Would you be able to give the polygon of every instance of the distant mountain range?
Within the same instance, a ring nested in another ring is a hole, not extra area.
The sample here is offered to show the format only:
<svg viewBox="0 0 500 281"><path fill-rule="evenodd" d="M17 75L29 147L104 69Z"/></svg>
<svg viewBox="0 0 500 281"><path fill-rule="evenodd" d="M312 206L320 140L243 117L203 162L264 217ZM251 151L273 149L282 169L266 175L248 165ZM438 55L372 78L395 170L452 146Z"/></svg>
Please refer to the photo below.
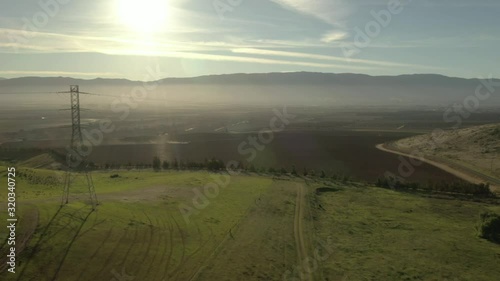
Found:
<svg viewBox="0 0 500 281"><path fill-rule="evenodd" d="M243 97L262 98L289 98L291 103L301 103L300 99L306 98L305 102L322 104L331 102L377 104L396 104L401 103L425 105L446 104L463 101L465 97L473 95L481 81L477 79L456 78L432 74L422 74L391 76L372 76L360 74L345 74L298 72L289 73L269 73L213 75L188 78L167 78L156 81L163 86L162 91L167 94L180 93L203 95L205 99L209 94L211 98L222 97L226 100L230 98L236 101ZM0 94L25 90L34 90L65 91L69 85L80 85L81 91L95 91L104 89L108 92L112 89L122 89L144 84L140 81L132 81L124 79L106 79L100 78L88 80L63 77L24 77L0 80ZM487 105L500 105L500 96L492 96ZM500 83L500 79L494 79L495 83Z"/></svg>
<svg viewBox="0 0 500 281"><path fill-rule="evenodd" d="M392 76L372 76L361 74L341 73L343 74L327 73L303 72L291 72L289 73L253 73L247 74L243 73L231 74L213 75L185 78L165 78L157 81L167 84L267 84L265 85L287 84L336 85L334 84L347 85L410 85L433 86L444 86L448 87L457 86L465 86L478 83L478 79L469 79L450 77L434 74L419 74ZM138 83L142 83L142 81L133 81L125 79L104 78L88 79L78 79L67 77L21 77L12 79L1 78L0 86L53 85L68 85L72 84L87 85L128 85ZM495 79L496 81L500 81L500 79Z"/></svg>

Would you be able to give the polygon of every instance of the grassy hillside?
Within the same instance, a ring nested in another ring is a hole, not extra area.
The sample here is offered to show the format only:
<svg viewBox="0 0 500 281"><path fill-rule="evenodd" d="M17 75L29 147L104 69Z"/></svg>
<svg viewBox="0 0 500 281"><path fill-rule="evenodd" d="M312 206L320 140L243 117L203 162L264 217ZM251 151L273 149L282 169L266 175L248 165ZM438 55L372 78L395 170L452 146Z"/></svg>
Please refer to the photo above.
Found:
<svg viewBox="0 0 500 281"><path fill-rule="evenodd" d="M18 237L20 254L16 274L0 273L3 280L112 280L124 274L138 280L292 280L303 272L303 262L313 261L318 252L323 257L307 276L312 280L496 280L500 273L500 245L478 238L476 227L481 213L488 210L500 213L500 206L465 201L433 199L371 187L358 183L323 182L318 179L286 178L279 180L268 177L253 175L231 176L229 185L220 189L218 195L208 199L207 205L184 221L178 204L193 206L194 189L201 190L209 183L217 182L214 176L222 176L205 172L172 172L130 171L96 172L93 176L100 204L96 212L91 212L82 179L76 177L69 204L60 208L61 172L26 168L18 168L17 207L21 217ZM304 248L297 252L296 225L302 228ZM299 190L303 190L302 213L298 217ZM0 217L5 220L6 216L5 202L0 202ZM0 198L6 198L6 190L0 189ZM1 257L6 251L6 245L1 243ZM0 234L3 242L7 233L3 229ZM5 179L5 173L0 173L0 178Z"/></svg>
<svg viewBox="0 0 500 281"><path fill-rule="evenodd" d="M258 196L272 185L272 180L267 178L235 176L227 187L221 188L218 196L210 199L208 205L189 217L189 222L185 221L179 209L179 203L193 207L194 188L199 188L208 183L214 182L213 174L185 172L165 173L143 172L122 172L118 178L110 178L111 173L94 173L94 181L101 204L96 212L92 212L86 201L87 197L82 178L76 178L69 205L60 208L61 185L41 184L32 178L60 177L61 173L47 170L17 169L23 173L30 174L30 177L18 177L17 188L18 211L22 217L20 222L27 221L27 216L39 218L33 229L27 227L18 230L18 236L24 240L26 235L32 234L22 252L16 275L1 274L8 277L2 280L103 280L112 280L114 273L124 271L140 280L188 280L194 272L226 237L229 230L235 227ZM5 203L1 202L1 218L6 219ZM3 188L0 193L0 198L7 198ZM2 243L7 233L2 229ZM2 257L6 249L2 244Z"/></svg>
<svg viewBox="0 0 500 281"><path fill-rule="evenodd" d="M489 124L456 130L446 131L441 134L427 134L403 139L389 144L385 147L416 155L414 152L423 154L426 158L439 162L466 173L474 177L482 178L494 185L500 186L500 124Z"/></svg>
<svg viewBox="0 0 500 281"><path fill-rule="evenodd" d="M500 214L500 206L495 206L472 202L424 198L415 195L399 193L394 191L375 188L353 188L337 187L335 192L327 192L317 196L315 222L319 237L325 240L330 236L332 257L323 264L324 276L334 280L490 280L496 280L500 273L500 245L492 243L478 237L476 227L479 221L480 214L486 211L494 211Z"/></svg>

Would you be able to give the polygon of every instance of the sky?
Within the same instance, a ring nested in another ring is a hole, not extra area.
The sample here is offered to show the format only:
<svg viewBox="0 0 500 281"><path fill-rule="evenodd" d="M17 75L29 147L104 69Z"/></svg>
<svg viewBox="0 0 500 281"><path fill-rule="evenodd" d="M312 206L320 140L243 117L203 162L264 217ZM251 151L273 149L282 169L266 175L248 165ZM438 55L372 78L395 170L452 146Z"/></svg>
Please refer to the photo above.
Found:
<svg viewBox="0 0 500 281"><path fill-rule="evenodd" d="M240 73L288 72L301 71L343 73L359 73L371 75L393 75L423 73L433 73L456 77L473 78L491 76L500 77L499 63L500 57L500 1L496 0L213 0L102 0L98 1L58 0L17 0L0 2L0 77L7 78L30 76L60 76L90 79L98 77L107 78L123 78L135 80L154 80L167 77L189 77L214 74Z"/></svg>

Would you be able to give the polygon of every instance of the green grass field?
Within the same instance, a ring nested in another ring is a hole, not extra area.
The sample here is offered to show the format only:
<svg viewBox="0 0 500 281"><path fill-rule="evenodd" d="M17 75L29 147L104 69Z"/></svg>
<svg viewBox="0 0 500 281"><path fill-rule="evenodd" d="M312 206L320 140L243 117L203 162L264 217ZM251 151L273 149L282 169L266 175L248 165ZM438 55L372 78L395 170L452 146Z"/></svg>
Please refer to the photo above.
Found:
<svg viewBox="0 0 500 281"><path fill-rule="evenodd" d="M86 203L87 195L81 178L75 179L75 187L72 191L69 204L60 209L61 186L53 186L31 183L25 179L19 179L16 190L19 195L17 199L18 212L22 215L27 215L28 211L37 212L38 223L33 236L21 255L16 275L7 275L7 280L58 280L113 280L114 273L123 271L142 280L187 280L193 274L193 269L199 267L228 234L229 230L234 227L245 214L252 202L273 183L271 179L258 177L234 176L228 186L220 189L218 196L209 200L207 207L189 217L188 224L184 219L179 208L179 202L192 206L193 188L199 188L213 181L214 174L185 172L160 173L150 172L120 172L109 173L94 173L94 181L101 204L94 213ZM38 177L60 176L59 172L38 170L33 170ZM18 232L18 237L29 230L21 228ZM110 174L121 174L119 178L111 179ZM2 218L6 218L5 208L2 203ZM2 190L1 197L6 199L6 191Z"/></svg>
<svg viewBox="0 0 500 281"><path fill-rule="evenodd" d="M249 253L260 246L246 243L253 235L240 232L258 229L257 234L276 233L276 228L269 221L280 221L283 232L294 227L285 225L287 221L293 224L295 189L288 188L289 184L305 183L300 178L289 181L276 181L269 177L241 175L231 177L229 185L220 188L219 194L208 200L208 204L185 221L178 204L193 206L194 189L200 189L222 175L203 172L176 172L128 171L97 172L93 174L97 195L101 205L92 213L82 177L77 178L68 205L60 207L62 184L56 184L63 176L62 172L20 168L20 172L27 175L18 178L16 191L18 214L21 218L17 232L20 253L15 274L1 272L1 280L154 280L189 280L196 276L217 276L217 272L198 273L226 247L239 258L223 257L236 274L241 266L229 264L231 260L238 260L249 265L256 263L250 257L266 261L266 250L256 253ZM478 238L476 227L481 213L488 210L500 213L500 206L464 201L436 199L371 187L361 184L321 183L317 181L307 186L310 215L307 233L314 249L317 238L331 243L332 250L313 275L323 280L497 280L500 275L500 245ZM281 266L276 251L270 250L276 265L269 264L273 274L245 272L246 280L260 280L258 276L282 276L287 265ZM292 244L285 243L289 255L294 252L293 234L282 233ZM335 187L336 191L316 194L314 189L326 186ZM2 200L0 207L2 221L6 218L6 203ZM224 264L216 265L206 270L224 270ZM0 198L6 198L7 188L1 188ZM2 243L1 257L5 257L7 246ZM0 173L1 180L6 182L6 173ZM272 243L256 239L252 243ZM2 242L7 234L2 227ZM267 210L273 210L273 215L266 216ZM255 205L262 198L266 204ZM288 217L283 219L278 214L282 213ZM241 251L234 247L244 245ZM111 178L114 173L120 177Z"/></svg>
<svg viewBox="0 0 500 281"><path fill-rule="evenodd" d="M328 261L324 263L324 276L330 276L330 280L485 280L498 280L500 273L500 245L492 243L478 237L476 229L481 213L488 210L500 213L500 206L495 206L472 202L426 198L378 188L345 188L339 187L339 191L324 193L318 196L317 202L323 209L317 207L315 224L319 230L317 234L324 239L331 237L333 244L333 252Z"/></svg>

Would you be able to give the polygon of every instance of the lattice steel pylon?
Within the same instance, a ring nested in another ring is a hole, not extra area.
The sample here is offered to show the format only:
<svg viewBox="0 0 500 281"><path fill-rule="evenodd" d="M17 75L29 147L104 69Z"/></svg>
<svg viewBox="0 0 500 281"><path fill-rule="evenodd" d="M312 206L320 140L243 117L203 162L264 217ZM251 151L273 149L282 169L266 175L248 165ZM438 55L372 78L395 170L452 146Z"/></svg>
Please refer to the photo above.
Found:
<svg viewBox="0 0 500 281"><path fill-rule="evenodd" d="M72 181L75 179L78 174L84 174L88 189L91 203L93 210L95 210L98 204L94 186L92 176L85 163L81 155L74 155L84 146L83 137L81 129L80 116L80 102L79 97L80 93L78 85L70 85L70 92L64 92L70 94L71 107L70 108L71 113L72 129L70 148L68 155L67 154L68 169L65 174L62 201L62 205L68 204L69 198L69 193ZM74 160L78 158L81 161L75 161L79 164L74 165Z"/></svg>

